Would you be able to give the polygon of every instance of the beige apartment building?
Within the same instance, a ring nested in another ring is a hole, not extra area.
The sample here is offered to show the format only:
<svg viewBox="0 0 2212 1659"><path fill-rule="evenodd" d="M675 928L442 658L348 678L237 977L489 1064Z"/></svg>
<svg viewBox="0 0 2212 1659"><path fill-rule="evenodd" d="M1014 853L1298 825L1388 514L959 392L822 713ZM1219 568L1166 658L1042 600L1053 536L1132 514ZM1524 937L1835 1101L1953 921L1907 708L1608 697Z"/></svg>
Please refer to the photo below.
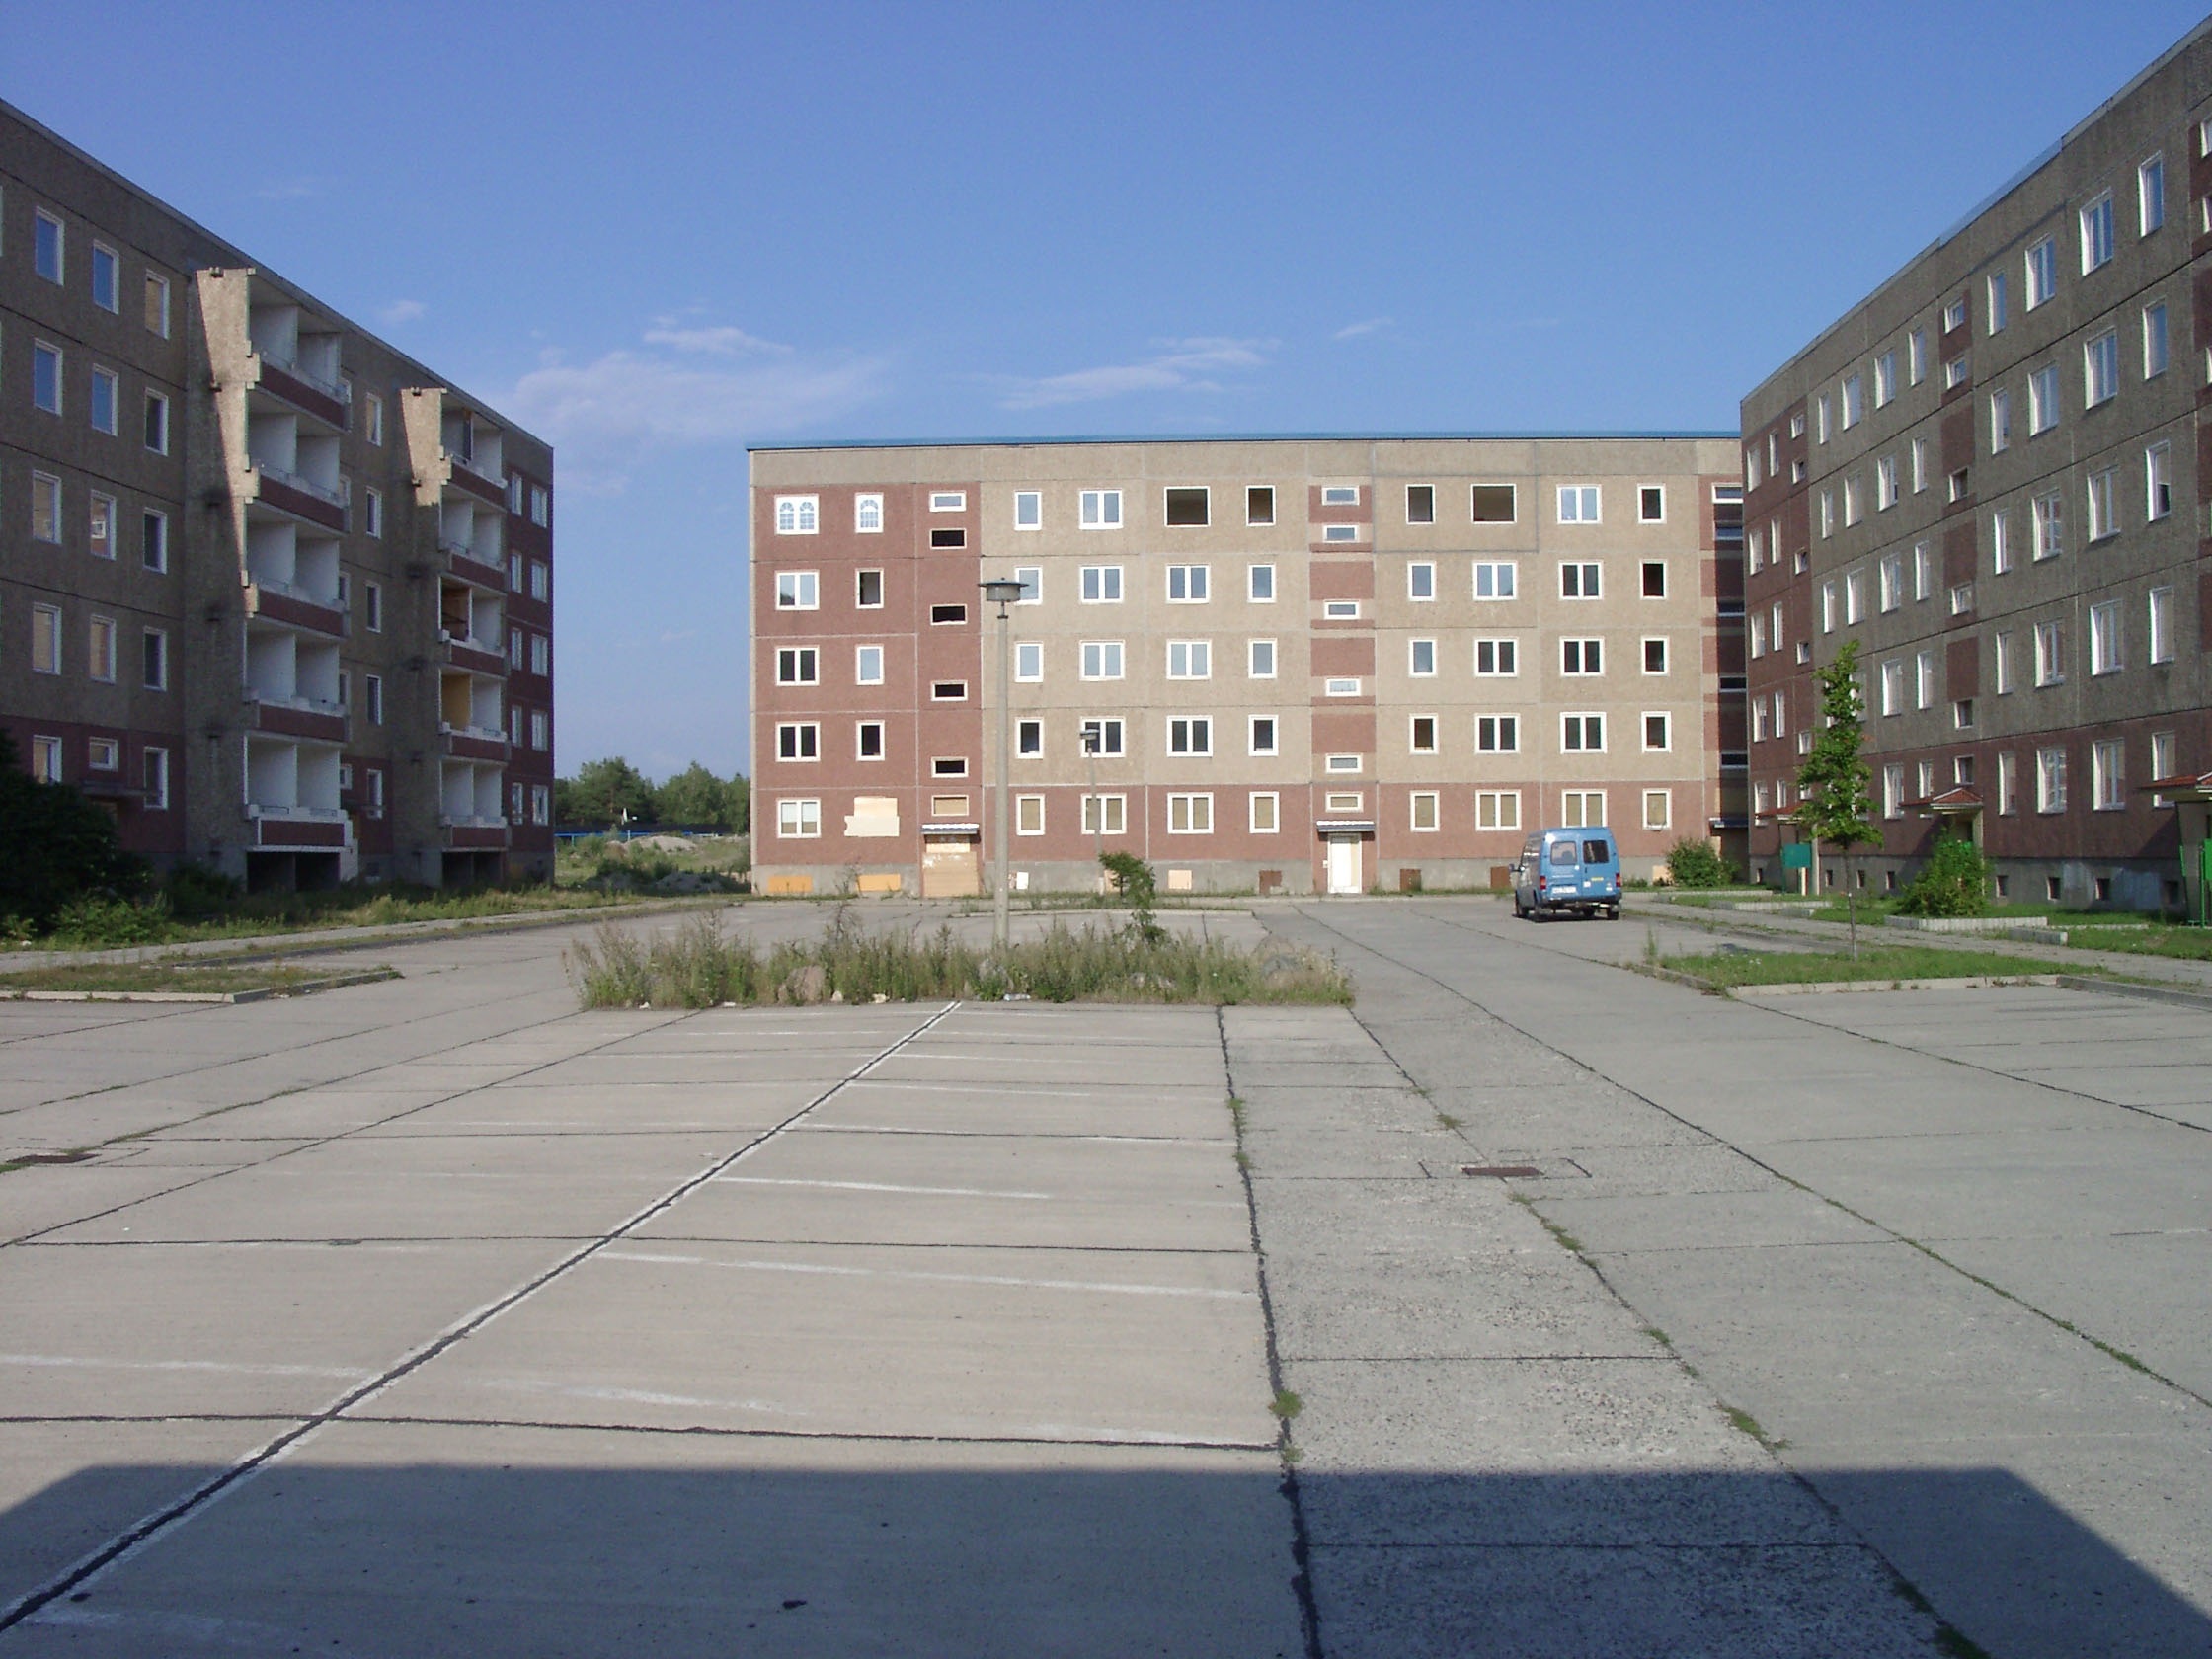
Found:
<svg viewBox="0 0 2212 1659"><path fill-rule="evenodd" d="M194 860L268 887L321 886L354 877L437 883L550 875L552 855L552 455L548 446L11 108L0 104L0 720L35 774L75 786L114 810L124 844L165 865Z"/></svg>
<svg viewBox="0 0 2212 1659"><path fill-rule="evenodd" d="M1158 867L1167 890L1315 893L1497 886L1529 830L1559 823L1613 826L1630 875L1650 874L1678 838L1742 837L1740 478L1733 436L1287 438L760 448L750 454L755 879L768 891L980 892L991 861L1002 626L978 585L993 577L1023 585L1005 622L1012 884L1030 892L1093 889L1100 850L1131 850Z"/></svg>
<svg viewBox="0 0 2212 1659"><path fill-rule="evenodd" d="M2212 682L2205 668L2212 583L2202 566L2212 479L2202 460L2212 375L2212 24L2201 26L1768 379L1743 402L1755 873L1778 878L1782 844L1796 839L1794 774L1810 742L1817 668L1858 641L1881 843L1861 859L1858 880L1877 892L1908 879L1945 825L1973 837L1994 861L2008 899L2147 909L2196 904L2196 864L2181 851L2200 842L2212 776ZM1848 879L1827 857L1823 885Z"/></svg>

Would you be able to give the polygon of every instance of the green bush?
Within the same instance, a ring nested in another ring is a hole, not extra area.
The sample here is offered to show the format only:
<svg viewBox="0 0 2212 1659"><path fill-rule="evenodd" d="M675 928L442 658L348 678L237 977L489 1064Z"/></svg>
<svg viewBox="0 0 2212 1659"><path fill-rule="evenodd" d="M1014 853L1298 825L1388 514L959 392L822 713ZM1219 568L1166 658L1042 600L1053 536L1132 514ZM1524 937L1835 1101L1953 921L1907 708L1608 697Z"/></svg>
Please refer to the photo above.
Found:
<svg viewBox="0 0 2212 1659"><path fill-rule="evenodd" d="M160 943L172 933L170 904L162 894L143 904L111 895L87 895L68 902L53 917L51 933L59 941L87 948L106 948Z"/></svg>
<svg viewBox="0 0 2212 1659"><path fill-rule="evenodd" d="M1898 913L1927 917L1974 917L1987 913L1991 872L1986 860L1968 838L1947 836L1937 842L1930 858L1906 890L1897 906Z"/></svg>
<svg viewBox="0 0 2212 1659"><path fill-rule="evenodd" d="M1737 870L1706 841L1685 836L1671 847L1667 856L1667 866L1674 885L1680 888L1703 889L1726 886L1737 880Z"/></svg>
<svg viewBox="0 0 2212 1659"><path fill-rule="evenodd" d="M236 908L244 894L243 884L219 871L198 864L185 864L171 870L161 885L173 915L182 920L197 920L228 914Z"/></svg>

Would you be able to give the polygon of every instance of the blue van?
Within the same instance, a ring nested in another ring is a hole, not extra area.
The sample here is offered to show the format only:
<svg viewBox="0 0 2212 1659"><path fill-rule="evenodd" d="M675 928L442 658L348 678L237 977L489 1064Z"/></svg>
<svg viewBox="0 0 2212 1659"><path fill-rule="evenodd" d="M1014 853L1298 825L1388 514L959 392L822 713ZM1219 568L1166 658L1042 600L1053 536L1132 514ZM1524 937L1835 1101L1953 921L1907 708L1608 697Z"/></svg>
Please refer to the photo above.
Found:
<svg viewBox="0 0 2212 1659"><path fill-rule="evenodd" d="M1617 844L1607 828L1596 827L1543 829L1529 837L1513 870L1515 915L1544 921L1564 912L1589 917L1602 913L1611 921L1620 916L1620 875Z"/></svg>

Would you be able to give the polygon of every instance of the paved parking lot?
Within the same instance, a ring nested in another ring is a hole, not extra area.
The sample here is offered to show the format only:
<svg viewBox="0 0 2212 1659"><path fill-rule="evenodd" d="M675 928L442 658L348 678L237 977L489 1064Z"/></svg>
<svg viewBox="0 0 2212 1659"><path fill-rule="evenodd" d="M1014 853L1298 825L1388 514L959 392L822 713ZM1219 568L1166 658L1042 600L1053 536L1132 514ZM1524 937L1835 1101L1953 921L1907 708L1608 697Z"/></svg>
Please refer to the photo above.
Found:
<svg viewBox="0 0 2212 1659"><path fill-rule="evenodd" d="M1357 1010L857 1007L578 1014L558 958L569 929L417 942L383 953L406 977L300 1001L194 1009L0 1004L0 1147L94 1146L88 1160L0 1174L0 1652L1261 1654L1934 1653L1944 1622L1997 1656L2212 1652L2212 1097L2196 1083L2212 1026L2196 1011L2039 988L1720 1001L1608 967L1644 944L1635 923L1530 929L1484 900L1272 905L1205 924L1256 939L1265 927L1337 950L1361 980ZM741 911L778 931L819 926L818 908ZM1297 1458L1278 1451L1277 1387Z"/></svg>

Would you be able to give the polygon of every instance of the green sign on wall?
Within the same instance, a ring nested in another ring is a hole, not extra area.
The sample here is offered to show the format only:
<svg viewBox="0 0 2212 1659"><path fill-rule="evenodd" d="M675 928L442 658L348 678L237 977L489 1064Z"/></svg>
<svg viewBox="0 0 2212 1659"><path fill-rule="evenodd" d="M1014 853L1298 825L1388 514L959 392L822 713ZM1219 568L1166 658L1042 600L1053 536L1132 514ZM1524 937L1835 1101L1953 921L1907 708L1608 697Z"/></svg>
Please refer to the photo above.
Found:
<svg viewBox="0 0 2212 1659"><path fill-rule="evenodd" d="M1781 848L1781 864L1784 869L1809 869L1812 864L1812 847L1809 842L1785 843Z"/></svg>

